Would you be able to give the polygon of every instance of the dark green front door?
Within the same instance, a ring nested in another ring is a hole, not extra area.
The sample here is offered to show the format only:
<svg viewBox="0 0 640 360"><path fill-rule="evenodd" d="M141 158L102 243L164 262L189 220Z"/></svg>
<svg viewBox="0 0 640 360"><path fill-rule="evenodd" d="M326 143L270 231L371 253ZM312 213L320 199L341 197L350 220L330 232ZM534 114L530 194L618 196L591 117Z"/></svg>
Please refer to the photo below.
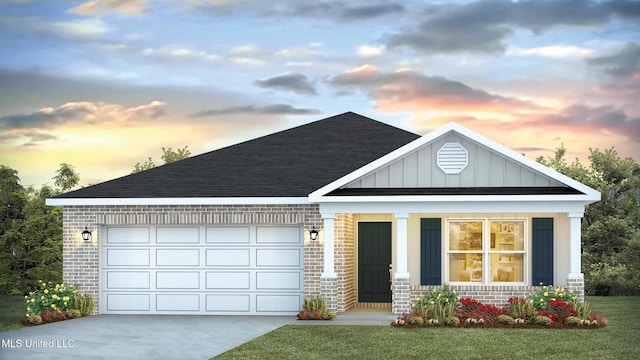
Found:
<svg viewBox="0 0 640 360"><path fill-rule="evenodd" d="M358 302L391 302L392 297L390 287L390 277L389 266L391 263L391 222L360 222L358 225Z"/></svg>

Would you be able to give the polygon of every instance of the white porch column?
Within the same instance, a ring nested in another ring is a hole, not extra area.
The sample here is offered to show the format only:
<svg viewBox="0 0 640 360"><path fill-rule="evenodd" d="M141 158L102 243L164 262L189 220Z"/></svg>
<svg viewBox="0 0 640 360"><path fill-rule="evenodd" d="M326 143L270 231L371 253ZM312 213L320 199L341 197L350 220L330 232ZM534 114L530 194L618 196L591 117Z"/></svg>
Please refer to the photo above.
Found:
<svg viewBox="0 0 640 360"><path fill-rule="evenodd" d="M322 214L324 225L324 232L323 236L324 244L323 250L324 258L324 263L323 272L320 277L330 277L335 278L336 276L335 272L334 257L334 222L335 214Z"/></svg>
<svg viewBox="0 0 640 360"><path fill-rule="evenodd" d="M407 240L408 234L407 225L408 213L398 213L394 214L396 221L396 248L395 271L395 278L409 278L407 259L408 253Z"/></svg>
<svg viewBox="0 0 640 360"><path fill-rule="evenodd" d="M573 212L568 214L570 222L570 272L568 277L572 279L582 279L584 276L581 270L581 220L583 216L583 212Z"/></svg>
<svg viewBox="0 0 640 360"><path fill-rule="evenodd" d="M337 311L337 276L335 272L334 249L334 225L335 213L322 213L321 215L323 219L323 265L324 263L323 271L320 277L320 294L324 297L327 302L327 309L333 312Z"/></svg>
<svg viewBox="0 0 640 360"><path fill-rule="evenodd" d="M407 222L409 215L408 213L395 213L396 225L396 247L395 270L392 288L392 311L398 315L404 312L410 312L410 300L411 296L410 283L410 276L408 272L407 258L408 254L408 249L407 245L408 237Z"/></svg>

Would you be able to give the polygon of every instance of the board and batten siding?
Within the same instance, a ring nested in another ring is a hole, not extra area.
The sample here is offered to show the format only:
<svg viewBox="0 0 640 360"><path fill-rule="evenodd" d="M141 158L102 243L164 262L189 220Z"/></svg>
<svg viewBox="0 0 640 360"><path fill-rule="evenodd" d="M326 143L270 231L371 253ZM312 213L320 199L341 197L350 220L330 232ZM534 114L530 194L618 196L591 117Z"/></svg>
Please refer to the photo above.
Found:
<svg viewBox="0 0 640 360"><path fill-rule="evenodd" d="M543 187L566 186L558 182L502 156L480 144L457 134L449 134L429 143L393 162L348 184L345 188L400 188L423 187L529 187L536 186ZM460 174L446 174L437 166L437 152L446 143L461 143L468 152L468 164Z"/></svg>

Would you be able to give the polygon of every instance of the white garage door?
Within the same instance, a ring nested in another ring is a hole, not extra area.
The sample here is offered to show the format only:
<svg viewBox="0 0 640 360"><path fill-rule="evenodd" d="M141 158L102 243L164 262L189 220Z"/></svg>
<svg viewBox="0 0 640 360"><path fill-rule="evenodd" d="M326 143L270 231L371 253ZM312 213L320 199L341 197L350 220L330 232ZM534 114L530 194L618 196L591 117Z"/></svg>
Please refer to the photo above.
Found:
<svg viewBox="0 0 640 360"><path fill-rule="evenodd" d="M303 275L304 265L302 228L297 226L250 225L208 226L110 226L105 228L101 240L101 313L114 314L225 314L287 315L294 314L299 310L303 301Z"/></svg>

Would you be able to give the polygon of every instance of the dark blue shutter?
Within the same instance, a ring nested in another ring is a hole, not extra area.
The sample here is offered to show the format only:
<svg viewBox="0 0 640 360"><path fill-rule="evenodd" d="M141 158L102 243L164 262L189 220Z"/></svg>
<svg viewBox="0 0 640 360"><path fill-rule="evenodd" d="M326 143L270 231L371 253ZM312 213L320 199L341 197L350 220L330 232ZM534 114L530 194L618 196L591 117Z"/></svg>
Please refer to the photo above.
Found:
<svg viewBox="0 0 640 360"><path fill-rule="evenodd" d="M421 258L421 285L441 285L441 249L442 227L440 218L421 218L421 246L420 250Z"/></svg>
<svg viewBox="0 0 640 360"><path fill-rule="evenodd" d="M532 285L536 286L542 283L546 285L552 285L553 281L553 277L554 241L553 237L554 229L553 218L532 218Z"/></svg>

